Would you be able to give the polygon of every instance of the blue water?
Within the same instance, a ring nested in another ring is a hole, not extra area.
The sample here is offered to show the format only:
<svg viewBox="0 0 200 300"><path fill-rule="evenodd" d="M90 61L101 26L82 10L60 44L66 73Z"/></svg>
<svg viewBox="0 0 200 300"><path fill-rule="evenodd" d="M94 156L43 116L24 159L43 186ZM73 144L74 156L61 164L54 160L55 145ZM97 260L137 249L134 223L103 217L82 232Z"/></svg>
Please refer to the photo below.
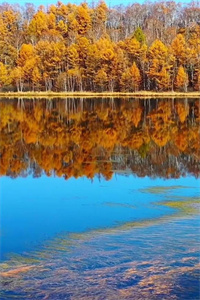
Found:
<svg viewBox="0 0 200 300"><path fill-rule="evenodd" d="M100 229L110 228L120 226L127 222L132 222L158 219L162 217L173 214L178 210L162 205L156 205L156 203L169 199L170 195L179 196L197 197L199 195L198 186L199 181L192 177L182 178L175 180L167 180L157 179L156 181L148 178L139 178L132 176L115 175L111 181L99 180L97 177L92 181L86 178L65 180L61 178L56 178L43 176L39 178L34 178L30 177L13 179L6 177L0 178L1 190L1 260L5 260L11 253L23 254L25 252L37 249L46 241L50 240L59 234L85 232ZM163 187L184 186L173 190L167 190L159 194L144 192L144 188L156 187Z"/></svg>
<svg viewBox="0 0 200 300"><path fill-rule="evenodd" d="M65 180L61 178L43 176L39 178L30 177L13 179L6 177L0 178L1 190L1 234L0 293L0 300L14 299L79 300L79 299L96 300L106 299L111 300L142 300L199 300L199 244L200 222L198 206L200 181L192 177L167 180L159 179L154 180L147 177L139 178L132 175L128 176L116 175L109 181L95 177L92 181L86 178ZM182 209L172 208L166 205L166 201L186 202ZM188 202L196 209L191 210Z"/></svg>

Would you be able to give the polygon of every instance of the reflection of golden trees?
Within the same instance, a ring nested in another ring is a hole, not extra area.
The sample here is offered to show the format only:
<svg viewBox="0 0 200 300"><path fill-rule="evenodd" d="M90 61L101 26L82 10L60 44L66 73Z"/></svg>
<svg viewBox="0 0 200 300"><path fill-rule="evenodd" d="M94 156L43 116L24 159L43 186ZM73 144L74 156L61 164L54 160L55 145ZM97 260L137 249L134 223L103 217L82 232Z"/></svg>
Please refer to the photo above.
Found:
<svg viewBox="0 0 200 300"><path fill-rule="evenodd" d="M107 179L111 179L113 172L123 171L128 168L140 176L146 176L178 177L189 171L196 176L199 176L200 146L199 138L200 134L200 109L199 100L141 100L136 99L132 101L122 100L80 100L74 99L46 101L20 100L11 102L1 101L0 106L0 130L1 134L0 143L0 169L1 175L9 175L14 177L27 174L31 170L35 176L40 176L43 171L49 176L53 173L57 176L64 176L65 178L86 176L92 179L97 173L102 175Z"/></svg>

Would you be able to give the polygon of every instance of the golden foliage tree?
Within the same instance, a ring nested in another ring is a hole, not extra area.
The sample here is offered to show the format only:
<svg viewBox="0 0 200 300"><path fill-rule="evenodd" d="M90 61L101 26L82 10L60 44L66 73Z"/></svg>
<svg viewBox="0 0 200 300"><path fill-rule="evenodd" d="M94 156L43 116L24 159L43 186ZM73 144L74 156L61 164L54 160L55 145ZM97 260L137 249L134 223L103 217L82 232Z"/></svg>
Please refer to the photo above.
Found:
<svg viewBox="0 0 200 300"><path fill-rule="evenodd" d="M184 66L180 66L178 69L178 70L175 83L176 87L180 90L182 90L186 92L187 92L188 82L188 76L183 67Z"/></svg>

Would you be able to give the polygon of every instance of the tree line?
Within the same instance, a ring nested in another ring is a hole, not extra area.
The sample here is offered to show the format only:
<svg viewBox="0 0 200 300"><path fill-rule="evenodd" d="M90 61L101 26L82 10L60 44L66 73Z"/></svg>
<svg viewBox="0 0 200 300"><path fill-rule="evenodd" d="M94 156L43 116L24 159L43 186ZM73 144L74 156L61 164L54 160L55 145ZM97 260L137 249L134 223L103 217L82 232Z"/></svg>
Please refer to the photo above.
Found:
<svg viewBox="0 0 200 300"><path fill-rule="evenodd" d="M169 178L178 178L189 173L196 177L200 177L200 143L199 139L200 133L200 101L183 99L165 100L134 99L127 101L127 99L97 99L88 99L84 101L76 99L55 99L50 101L43 99L38 100L9 100L0 101L0 133L1 137L0 148L0 175L14 177L32 175L38 177L45 173L48 177L53 175L66 178L86 176L91 179L95 176L102 176L108 180L117 172L126 174L127 170L141 177L145 176Z"/></svg>
<svg viewBox="0 0 200 300"><path fill-rule="evenodd" d="M64 4L60 1L55 5L35 7L32 3L24 6L4 4L0 5L0 87L2 91L16 90L21 91L27 90L66 91L118 91L129 92L141 90L156 91L194 91L200 91L200 9L199 2L192 2L186 5L172 1L140 4L136 3L126 6L121 5L109 8L103 1L89 5L85 2L79 5L71 4Z"/></svg>

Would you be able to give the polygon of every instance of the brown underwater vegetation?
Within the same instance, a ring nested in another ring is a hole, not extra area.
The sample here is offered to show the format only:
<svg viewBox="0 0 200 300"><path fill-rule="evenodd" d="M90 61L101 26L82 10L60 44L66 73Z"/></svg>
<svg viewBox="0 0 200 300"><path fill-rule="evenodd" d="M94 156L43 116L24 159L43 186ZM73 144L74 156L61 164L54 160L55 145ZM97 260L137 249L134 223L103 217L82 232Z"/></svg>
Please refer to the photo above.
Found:
<svg viewBox="0 0 200 300"><path fill-rule="evenodd" d="M41 250L21 256L11 256L11 260L0 266L3 271L0 275L7 274L1 278L2 287L1 294L6 300L12 291L13 297L22 297L19 299L59 299L68 298L74 300L79 298L84 299L98 300L104 298L111 300L118 299L131 299L135 300L142 299L184 299L198 294L199 266L198 247L193 226L197 227L199 223L198 216L190 222L190 216L184 211L181 218L169 218L162 223L152 222L150 226L141 224L136 229L108 231L97 234L83 233L73 236L61 236L49 243Z"/></svg>

